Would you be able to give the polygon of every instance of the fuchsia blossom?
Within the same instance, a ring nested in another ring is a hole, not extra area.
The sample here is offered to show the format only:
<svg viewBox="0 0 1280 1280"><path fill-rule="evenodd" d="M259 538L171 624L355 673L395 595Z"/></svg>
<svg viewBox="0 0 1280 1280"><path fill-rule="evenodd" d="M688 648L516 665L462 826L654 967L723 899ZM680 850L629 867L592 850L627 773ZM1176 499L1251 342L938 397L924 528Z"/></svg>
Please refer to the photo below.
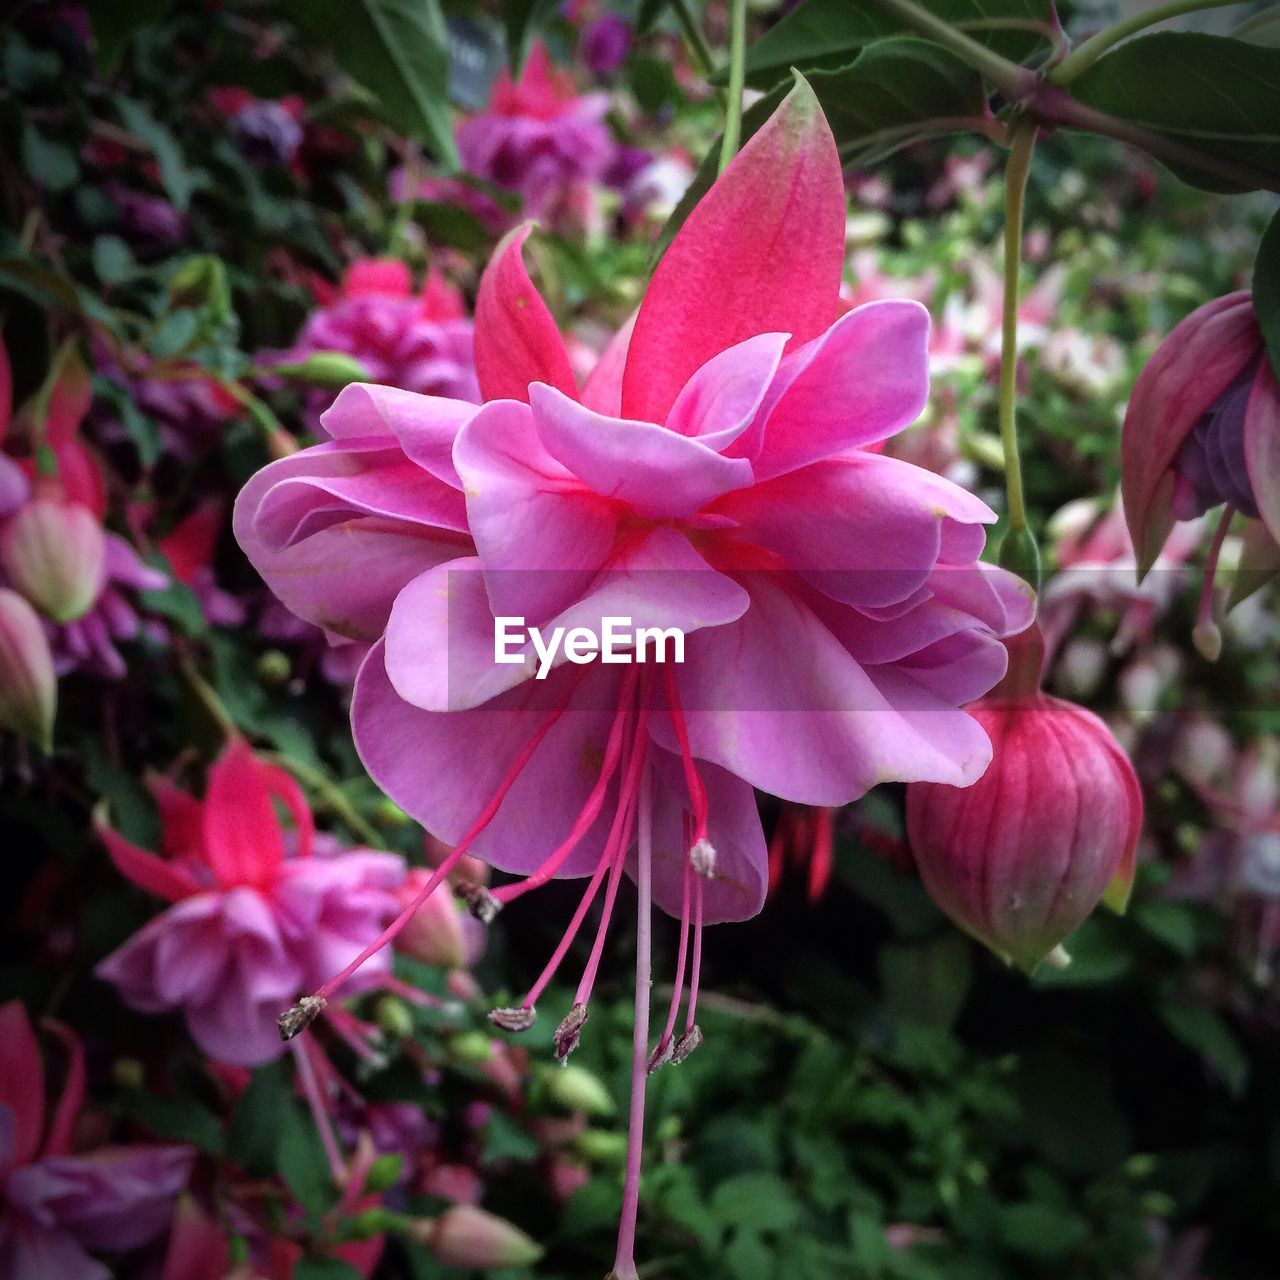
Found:
<svg viewBox="0 0 1280 1280"><path fill-rule="evenodd" d="M69 1052L66 1084L52 1115L46 1120L45 1077L39 1046L23 1005L16 1001L0 1006L0 1280L109 1280L112 1272L89 1254L93 1250L130 1251L150 1242L166 1229L176 1197L188 1180L195 1153L188 1147L168 1145L117 1146L76 1153L75 1128L84 1104L85 1078L84 1049L70 1029L50 1024Z"/></svg>
<svg viewBox="0 0 1280 1280"><path fill-rule="evenodd" d="M234 741L211 768L206 796L201 802L162 778L151 782L164 825L161 854L142 851L105 825L100 832L115 866L133 882L171 905L98 966L98 975L114 984L128 1004L147 1013L182 1009L193 1038L207 1054L228 1062L252 1066L277 1056L282 1048L275 1024L279 1008L338 969L397 912L395 890L405 873L398 856L365 850L323 851L302 793L287 772L254 757L245 742ZM390 970L390 954L383 954L362 977L363 986L374 985ZM272 801L283 802L295 827L291 853Z"/></svg>
<svg viewBox="0 0 1280 1280"><path fill-rule="evenodd" d="M1002 677L1007 657L997 637L1027 625L1031 597L1021 582L977 562L991 510L941 478L867 450L913 421L927 399L928 314L915 302L881 302L841 314L844 202L836 144L811 92L802 82L694 210L662 260L631 328L618 335L579 394L560 335L520 260L527 228L507 236L483 277L477 305L476 357L483 407L362 385L345 389L324 419L332 441L271 465L249 482L236 505L236 536L288 607L333 633L374 642L357 680L352 711L356 742L375 781L454 851L417 895L421 902L468 851L524 879L472 895L484 917L556 876L590 877L566 937L518 1007L494 1012L499 1026L522 1029L602 888L606 901L596 949L556 1043L562 1058L577 1043L623 868L637 881L640 908L634 1108L642 1107L647 1046L649 899L683 922L674 999L650 1065L681 1057L697 1045L696 1004L702 925L754 915L764 897L768 860L752 787L809 805L843 805L887 779L973 783L991 758L988 737L962 707ZM591 624L621 613L638 626L680 626L688 637L683 665L557 666L546 680L493 661L495 615L516 615L540 626ZM641 1133L636 1108L618 1276L635 1277L630 1255ZM674 1035L687 969L691 988L683 1035ZM318 990L310 1015L358 960ZM411 905L367 955L411 918Z"/></svg>
<svg viewBox="0 0 1280 1280"><path fill-rule="evenodd" d="M521 196L525 216L556 222L574 207L580 190L602 182L614 156L615 144L604 118L608 109L607 94L578 95L570 75L554 66L544 44L534 42L519 80L513 81L505 70L495 82L487 109L465 122L458 131L458 151L465 171Z"/></svg>
<svg viewBox="0 0 1280 1280"><path fill-rule="evenodd" d="M480 397L474 368L472 323L466 317L460 294L433 272L420 292L414 291L408 266L395 259L363 259L348 266L338 298L312 313L292 349L272 354L281 361L300 363L320 352L339 352L352 357L365 369L368 380L405 390L477 402ZM332 393L316 389L307 398L307 415L314 430L319 428L320 413L332 401Z"/></svg>
<svg viewBox="0 0 1280 1280"><path fill-rule="evenodd" d="M1196 637L1198 645L1213 658L1221 642L1213 616L1213 586L1219 554L1231 520L1237 512L1253 519L1245 536L1241 567L1249 577L1236 592L1237 600L1280 571L1280 388L1266 350L1250 292L1241 291L1204 304L1173 329L1141 372L1128 405L1122 437L1122 490L1126 517L1136 550L1139 576L1148 573L1177 521L1193 520L1216 506L1224 507L1206 566Z"/></svg>

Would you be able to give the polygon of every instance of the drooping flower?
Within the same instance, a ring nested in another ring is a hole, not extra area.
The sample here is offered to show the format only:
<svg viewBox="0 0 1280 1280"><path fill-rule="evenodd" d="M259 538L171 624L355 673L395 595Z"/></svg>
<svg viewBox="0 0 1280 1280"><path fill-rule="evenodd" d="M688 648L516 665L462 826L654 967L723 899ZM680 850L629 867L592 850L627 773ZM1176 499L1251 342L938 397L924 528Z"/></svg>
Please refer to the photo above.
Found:
<svg viewBox="0 0 1280 1280"><path fill-rule="evenodd" d="M303 102L296 94L278 100L260 99L241 87L219 87L209 93L211 104L228 119L232 138L248 160L258 166L291 165L303 141L304 131L302 123Z"/></svg>
<svg viewBox="0 0 1280 1280"><path fill-rule="evenodd" d="M767 857L752 786L807 805L842 805L889 778L971 783L988 764L990 743L963 707L1002 677L1007 655L996 637L1027 625L1030 595L1015 578L977 564L991 510L943 479L867 450L911 422L926 401L928 314L916 303L883 302L840 314L845 199L834 141L812 93L802 82L699 204L668 250L630 328L618 335L579 394L562 340L520 257L527 228L507 236L483 277L477 304L476 357L483 407L359 385L344 391L324 419L333 441L269 466L246 486L235 511L238 540L286 605L328 631L373 644L355 685L352 727L367 769L389 795L454 850L418 894L421 902L468 852L524 879L472 895L485 918L556 876L590 877L566 936L519 1006L492 1015L505 1029L524 1029L597 896L606 895L596 947L556 1046L561 1058L578 1042L623 869L637 881L640 910L632 1143L617 1272L630 1279L645 1071L697 1047L696 1002L703 925L753 915L763 902ZM527 644L517 666L494 663L495 618L520 617L542 628L593 626L620 614L637 627L680 628L686 637L684 664L657 667L643 640L629 665L560 663L542 680ZM647 1038L650 900L682 921L678 969L666 1025L651 1056ZM413 904L368 952L406 926ZM674 1033L689 973L685 1032Z"/></svg>
<svg viewBox="0 0 1280 1280"><path fill-rule="evenodd" d="M90 1254L96 1250L128 1251L147 1244L166 1229L176 1196L187 1183L195 1153L191 1148L174 1145L112 1146L76 1153L75 1126L84 1103L85 1071L83 1047L70 1028L51 1026L69 1053L65 1088L51 1116L46 1119L45 1072L35 1033L20 1001L0 1005L0 1280L109 1280L112 1272Z"/></svg>
<svg viewBox="0 0 1280 1280"><path fill-rule="evenodd" d="M407 265L395 259L364 259L351 264L344 276L339 297L310 314L295 344L289 350L271 354L283 362L301 363L318 353L339 352L354 358L364 369L368 381L420 393L470 401L480 400L473 355L473 328L458 292L433 272L420 292L415 292ZM306 407L309 425L318 430L320 414L332 402L332 393L316 388L308 393Z"/></svg>
<svg viewBox="0 0 1280 1280"><path fill-rule="evenodd" d="M105 539L101 524L85 506L53 496L35 496L5 521L0 533L0 565L11 584L48 617L59 624L73 622L87 613L100 593L104 580Z"/></svg>
<svg viewBox="0 0 1280 1280"><path fill-rule="evenodd" d="M604 119L609 106L606 94L579 95L568 73L556 68L543 44L535 40L518 81L503 71L495 82L487 108L462 124L456 137L463 169L521 197L524 215L554 224L571 212L578 189L601 182L613 156L615 144Z"/></svg>
<svg viewBox="0 0 1280 1280"><path fill-rule="evenodd" d="M403 862L395 855L365 850L343 851L316 835L310 811L295 781L280 768L256 758L244 742L231 742L210 771L208 789L202 802L161 778L152 782L164 829L161 854L146 852L104 825L99 832L117 869L133 882L171 905L98 966L98 975L116 986L127 1003L145 1012L182 1011L194 1040L212 1057L250 1066L277 1057L282 1048L275 1021L281 1007L343 966L398 910L394 891L404 876ZM390 956L383 954L360 980L367 987L389 972ZM283 802L295 825L292 840L287 842L272 800Z"/></svg>
<svg viewBox="0 0 1280 1280"><path fill-rule="evenodd" d="M1011 672L999 689L969 709L992 738L993 762L980 779L965 789L923 781L907 787L908 839L927 889L953 921L1009 961L1030 972L1084 921L1103 897L1118 908L1127 900L1143 815L1142 793L1133 767L1105 724L1085 708L1039 692L1044 643L1035 626L1010 642Z"/></svg>
<svg viewBox="0 0 1280 1280"><path fill-rule="evenodd" d="M1126 517L1137 555L1139 577L1150 570L1177 521L1195 520L1214 507L1223 508L1206 565L1196 636L1198 646L1213 658L1221 641L1214 620L1214 583L1219 552L1234 514L1253 518L1241 563L1242 577L1232 601L1238 601L1280 570L1280 386L1268 357L1250 292L1242 291L1213 300L1188 315L1163 341L1137 379L1126 413L1122 438L1122 490Z"/></svg>

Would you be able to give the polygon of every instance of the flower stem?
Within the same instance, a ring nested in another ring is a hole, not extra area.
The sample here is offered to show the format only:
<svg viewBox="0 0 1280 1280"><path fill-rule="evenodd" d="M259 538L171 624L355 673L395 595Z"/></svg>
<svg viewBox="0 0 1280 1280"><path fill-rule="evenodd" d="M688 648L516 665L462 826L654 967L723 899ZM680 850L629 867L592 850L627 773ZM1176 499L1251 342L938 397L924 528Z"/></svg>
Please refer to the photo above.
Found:
<svg viewBox="0 0 1280 1280"><path fill-rule="evenodd" d="M741 130L742 102L745 83L745 50L746 0L731 0L730 62L725 124L718 172L723 173L738 150Z"/></svg>
<svg viewBox="0 0 1280 1280"><path fill-rule="evenodd" d="M631 1099L625 1180L616 1255L611 1280L638 1280L634 1255L643 1149L645 1099L648 1069L650 1000L652 980L651 955L651 877L653 784L651 762L646 760L640 784L638 815L637 864L636 871L637 911L636 980Z"/></svg>
<svg viewBox="0 0 1280 1280"><path fill-rule="evenodd" d="M1015 123L1011 133L1011 145L1006 174L1006 212L1004 238L1004 281L999 399L999 422L1005 470L1010 531L1027 529L1017 430L1016 403L1018 295L1022 239L1024 197L1036 133L1035 121L1023 117Z"/></svg>
<svg viewBox="0 0 1280 1280"><path fill-rule="evenodd" d="M1112 26L1098 32L1075 49L1049 73L1048 80L1062 87L1094 65L1102 55L1123 40L1139 31L1168 19L1192 12L1208 10L1238 4L1242 0L1167 0L1165 2L1131 15Z"/></svg>
<svg viewBox="0 0 1280 1280"><path fill-rule="evenodd" d="M382 837L375 828L360 815L344 792L320 770L314 768L283 753L265 753L265 758L284 768L295 776L303 786L310 790L339 817L350 830L371 848L376 849L383 847Z"/></svg>
<svg viewBox="0 0 1280 1280"><path fill-rule="evenodd" d="M684 39L694 62L701 75L709 78L715 71L713 56L690 5L690 0L674 0L672 5Z"/></svg>

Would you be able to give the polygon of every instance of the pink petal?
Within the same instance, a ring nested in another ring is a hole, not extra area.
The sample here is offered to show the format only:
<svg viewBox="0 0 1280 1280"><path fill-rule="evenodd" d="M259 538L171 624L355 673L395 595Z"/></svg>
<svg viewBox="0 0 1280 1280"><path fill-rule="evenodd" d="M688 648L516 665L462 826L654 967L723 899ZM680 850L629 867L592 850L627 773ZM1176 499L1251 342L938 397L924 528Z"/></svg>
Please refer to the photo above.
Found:
<svg viewBox="0 0 1280 1280"><path fill-rule="evenodd" d="M39 1149L44 1123L44 1073L38 1045L24 1006L19 1000L11 1000L0 1007L0 1104L10 1109L14 1122L12 1165L21 1166L34 1159Z"/></svg>
<svg viewBox="0 0 1280 1280"><path fill-rule="evenodd" d="M1245 452L1250 484L1263 522L1269 530L1273 539L1280 542L1280 388L1265 352L1251 390L1246 411L1245 434Z"/></svg>
<svg viewBox="0 0 1280 1280"><path fill-rule="evenodd" d="M915 420L928 402L928 312L917 302L888 300L866 304L845 314L822 335L789 355L784 361L758 421L758 430L741 437L732 451L750 456L757 479L764 479L843 452L885 440Z"/></svg>
<svg viewBox="0 0 1280 1280"><path fill-rule="evenodd" d="M788 566L832 598L861 607L882 607L907 600L927 581L940 555L944 530L951 524L978 525L977 550L982 549L981 523L994 522L995 514L981 501L946 480L909 463L856 450L839 459L817 463L727 496L712 509L735 520L746 542L778 553Z"/></svg>
<svg viewBox="0 0 1280 1280"><path fill-rule="evenodd" d="M232 740L211 768L204 806L205 851L210 866L223 887L246 886L268 888L285 856L282 828L272 803L267 777L246 742L239 738Z"/></svg>
<svg viewBox="0 0 1280 1280"><path fill-rule="evenodd" d="M537 625L576 598L606 561L616 535L617 512L585 488L541 444L529 407L506 402L485 406L459 435L454 458L467 489L467 512L476 547L484 566L493 611L499 615L523 617Z"/></svg>
<svg viewBox="0 0 1280 1280"><path fill-rule="evenodd" d="M560 332L529 277L522 258L522 247L533 227L529 222L508 233L498 246L481 279L475 310L475 365L484 401L507 399L526 401L529 384L542 381L575 399L578 391Z"/></svg>
<svg viewBox="0 0 1280 1280"><path fill-rule="evenodd" d="M763 334L732 346L715 356L697 371L682 390L666 421L667 429L695 438L708 447L722 452L751 424L776 374L788 334Z"/></svg>
<svg viewBox="0 0 1280 1280"><path fill-rule="evenodd" d="M624 324L609 341L584 385L580 399L585 406L597 412L614 417L621 413L622 383L629 345L634 327L637 313L633 311Z"/></svg>
<svg viewBox="0 0 1280 1280"><path fill-rule="evenodd" d="M226 1232L206 1216L192 1197L184 1195L179 1201L173 1217L168 1245L160 1280L224 1280L229 1268L229 1244Z"/></svg>
<svg viewBox="0 0 1280 1280"><path fill-rule="evenodd" d="M198 800L162 775L153 775L147 778L147 785L157 803L161 825L161 849L168 858L190 858L201 854L203 840L203 825L202 806Z"/></svg>
<svg viewBox="0 0 1280 1280"><path fill-rule="evenodd" d="M200 892L200 887L189 871L133 844L104 824L96 829L118 871L135 885L170 903Z"/></svg>
<svg viewBox="0 0 1280 1280"><path fill-rule="evenodd" d="M819 335L836 318L844 255L845 197L839 158L831 132L811 88L800 80L767 123L757 132L694 209L661 260L640 308L626 361L621 411L625 417L661 423L690 377L713 356L736 343L763 333L788 332L799 345Z"/></svg>
<svg viewBox="0 0 1280 1280"><path fill-rule="evenodd" d="M698 439L676 433L654 423L604 417L542 385L530 387L530 403L538 436L546 451L600 497L623 503L643 518L656 520L689 517L717 496L751 484L751 464L744 459L729 459Z"/></svg>
<svg viewBox="0 0 1280 1280"><path fill-rule="evenodd" d="M1184 319L1164 340L1138 377L1126 412L1122 438L1122 491L1126 518L1136 553L1140 576L1152 566L1174 522L1170 509L1173 485L1172 465L1180 448L1200 417L1258 352L1261 341L1250 293L1242 291L1209 302Z"/></svg>

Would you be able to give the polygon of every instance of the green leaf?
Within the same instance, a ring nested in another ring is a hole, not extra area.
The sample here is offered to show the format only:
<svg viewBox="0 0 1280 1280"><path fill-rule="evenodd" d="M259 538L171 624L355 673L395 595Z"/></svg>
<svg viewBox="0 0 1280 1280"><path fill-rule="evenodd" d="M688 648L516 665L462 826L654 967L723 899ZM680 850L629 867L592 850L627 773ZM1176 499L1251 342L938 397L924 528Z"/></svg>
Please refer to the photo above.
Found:
<svg viewBox="0 0 1280 1280"><path fill-rule="evenodd" d="M63 144L51 140L39 132L29 121L23 124L21 140L22 164L31 179L46 190L56 192L68 190L78 181L79 169L74 152Z"/></svg>
<svg viewBox="0 0 1280 1280"><path fill-rule="evenodd" d="M717 1186L710 1202L712 1213L725 1225L750 1229L754 1232L787 1230L795 1225L801 1216L800 1206L786 1183L778 1176L767 1173L749 1173L728 1179Z"/></svg>
<svg viewBox="0 0 1280 1280"><path fill-rule="evenodd" d="M155 119L148 107L133 99L117 94L115 102L126 128L150 148L157 164L160 181L168 197L175 207L184 211L188 208L194 187L180 150L171 133Z"/></svg>
<svg viewBox="0 0 1280 1280"><path fill-rule="evenodd" d="M1248 1057L1240 1042L1223 1018L1207 1008L1184 1004L1171 997L1161 1003L1160 1010L1162 1018L1173 1034L1187 1046L1199 1053L1217 1070L1228 1090L1237 1097L1243 1093L1248 1078L1250 1066Z"/></svg>
<svg viewBox="0 0 1280 1280"><path fill-rule="evenodd" d="M320 1137L310 1114L295 1106L286 1111L278 1148L279 1172L301 1206L309 1212L319 1214L329 1210L338 1195Z"/></svg>
<svg viewBox="0 0 1280 1280"><path fill-rule="evenodd" d="M1047 1263L1059 1261L1085 1241L1089 1233L1087 1224L1078 1216L1067 1211L1064 1207L1031 1201L1005 1207L1000 1216L1000 1230L1005 1246L1015 1253Z"/></svg>
<svg viewBox="0 0 1280 1280"><path fill-rule="evenodd" d="M1273 368L1280 378L1280 212L1276 212L1260 242L1255 262L1252 285L1253 304Z"/></svg>
<svg viewBox="0 0 1280 1280"><path fill-rule="evenodd" d="M382 114L392 126L428 145L443 164L455 169L458 163L448 100L449 57L447 31L436 0L294 0L287 9L307 37L330 49L339 65L376 99Z"/></svg>
<svg viewBox="0 0 1280 1280"><path fill-rule="evenodd" d="M237 1164L252 1173L264 1175L274 1173L278 1165L278 1149L293 1095L291 1075L285 1060L278 1060L258 1068L236 1106L232 1119L228 1141L228 1156Z"/></svg>
<svg viewBox="0 0 1280 1280"><path fill-rule="evenodd" d="M805 0L751 45L746 58L747 83L757 88L769 88L785 78L792 67L805 72L846 64L861 48L884 38L905 33L908 29L878 4L854 4L846 0ZM1021 63L1045 45L1044 33L1033 29L998 26L1004 22L1052 23L1053 6L1050 0L926 0L923 7L951 22L964 25L965 32L1000 55Z"/></svg>
<svg viewBox="0 0 1280 1280"><path fill-rule="evenodd" d="M844 166L868 167L908 144L933 136L984 126L986 103L980 76L953 55L930 42L913 37L891 37L867 46L850 65L831 71L816 71L808 78L830 123ZM720 145L718 138L707 154L689 188L660 234L657 252L661 253L716 178ZM773 90L744 113L742 128L743 143L763 125L790 89L789 83Z"/></svg>
<svg viewBox="0 0 1280 1280"><path fill-rule="evenodd" d="M313 1257L300 1259L292 1269L293 1280L361 1280L362 1273L352 1265L336 1257Z"/></svg>
<svg viewBox="0 0 1280 1280"><path fill-rule="evenodd" d="M901 1019L948 1029L959 1014L968 993L971 976L971 947L962 936L954 932L948 932L935 940L917 944L889 944L880 949L878 961L881 978L889 1004Z"/></svg>
<svg viewBox="0 0 1280 1280"><path fill-rule="evenodd" d="M163 18L168 7L167 0L90 0L89 11L95 47L97 65L105 75L110 76L118 69L125 51L135 36L145 27Z"/></svg>
<svg viewBox="0 0 1280 1280"><path fill-rule="evenodd" d="M1280 47L1280 5L1273 4L1242 21L1230 34L1235 38L1272 48Z"/></svg>
<svg viewBox="0 0 1280 1280"><path fill-rule="evenodd" d="M221 1156L225 1149L225 1134L217 1117L189 1096L179 1095L165 1098L135 1090L122 1098L122 1110L161 1139L188 1143L211 1155Z"/></svg>
<svg viewBox="0 0 1280 1280"><path fill-rule="evenodd" d="M636 20L636 31L639 36L645 36L652 32L667 9L671 4L673 0L641 0Z"/></svg>
<svg viewBox="0 0 1280 1280"><path fill-rule="evenodd" d="M1142 903L1134 913L1134 919L1139 926L1182 956L1189 956L1194 953L1197 939L1196 911L1189 903L1153 900Z"/></svg>
<svg viewBox="0 0 1280 1280"><path fill-rule="evenodd" d="M513 76L518 76L523 67L535 29L543 23L546 18L556 10L556 0L508 0L505 15L508 61Z"/></svg>
<svg viewBox="0 0 1280 1280"><path fill-rule="evenodd" d="M1072 82L1072 91L1081 102L1221 159L1234 161L1258 171L1273 186L1280 186L1280 48L1269 48L1231 38L1192 33L1162 32L1136 38L1121 45ZM1258 184L1236 183L1189 165L1169 163L1168 167L1187 183L1213 191L1241 191Z"/></svg>

